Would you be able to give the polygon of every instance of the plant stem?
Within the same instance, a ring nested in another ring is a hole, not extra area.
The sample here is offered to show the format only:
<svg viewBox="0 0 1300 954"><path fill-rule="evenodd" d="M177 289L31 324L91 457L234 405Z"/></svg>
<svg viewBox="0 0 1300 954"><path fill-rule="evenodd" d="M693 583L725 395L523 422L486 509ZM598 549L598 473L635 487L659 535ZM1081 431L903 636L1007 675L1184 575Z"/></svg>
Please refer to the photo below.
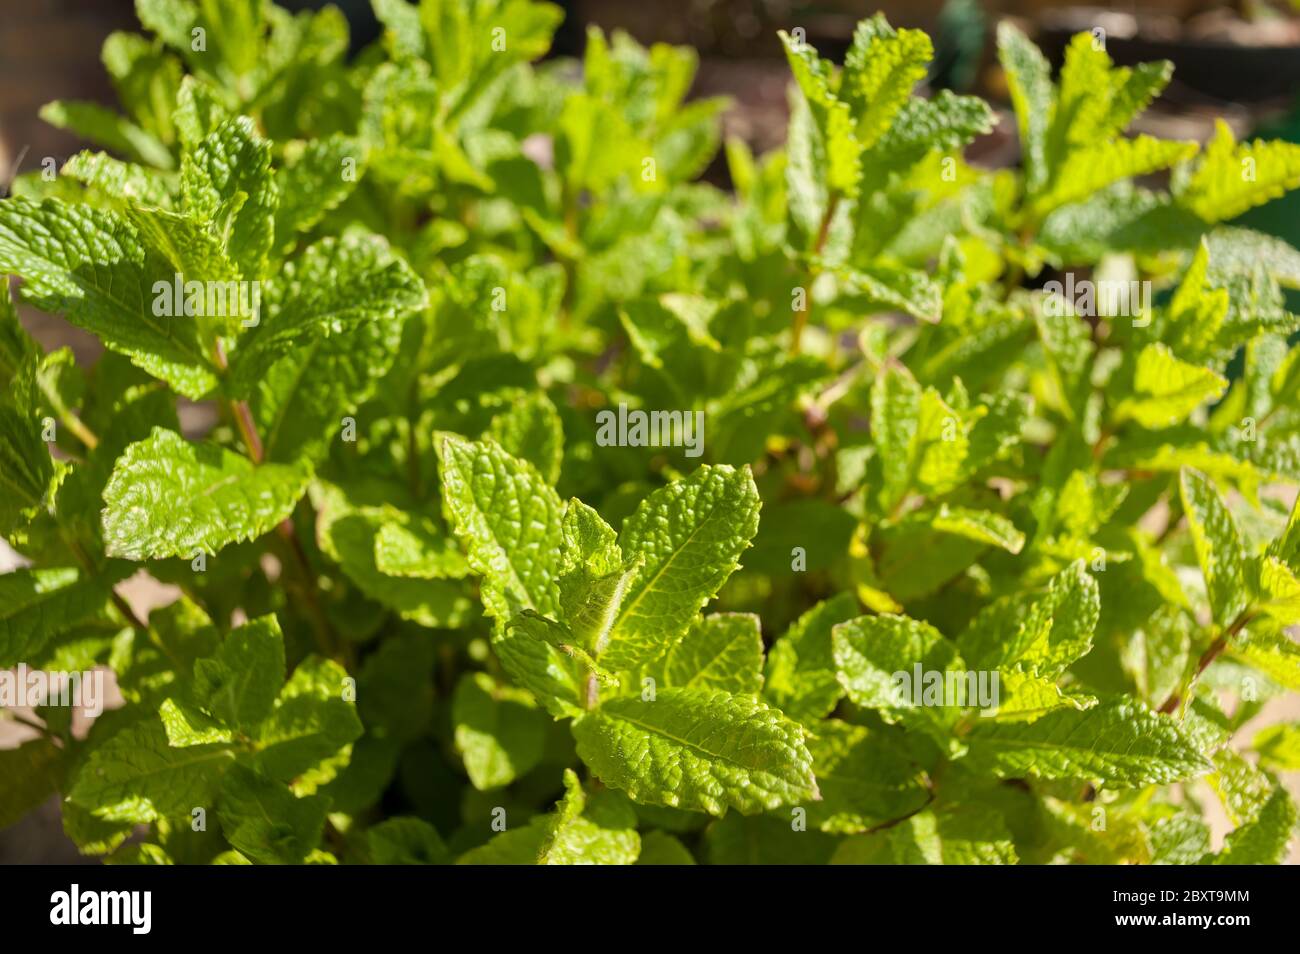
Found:
<svg viewBox="0 0 1300 954"><path fill-rule="evenodd" d="M1253 609L1249 607L1239 614L1226 630L1211 643L1198 660L1197 666L1188 684L1188 690L1208 667L1224 650L1232 638L1239 634L1255 616ZM1177 710L1182 701L1179 691L1175 690L1159 709L1159 713L1170 714Z"/></svg>
<svg viewBox="0 0 1300 954"><path fill-rule="evenodd" d="M60 412L60 417L65 426L77 437L86 448L93 451L97 447L99 442L98 438L72 410L66 408Z"/></svg>
<svg viewBox="0 0 1300 954"><path fill-rule="evenodd" d="M802 335L810 314L812 305L812 287L818 275L815 264L809 268L802 308L795 312L790 349L791 354L800 354ZM829 237L830 228L841 197L838 192L832 192L828 199L826 208L819 226L812 253L814 259L821 254Z"/></svg>
<svg viewBox="0 0 1300 954"><path fill-rule="evenodd" d="M335 638L332 629L317 596L316 579L305 551L298 538L292 516L288 516L276 526L276 531L290 553L289 563L293 565L299 580L302 601L312 625L313 633L318 648L323 655L336 659L341 656L340 641ZM250 458L256 466L264 462L265 450L247 401L230 398L226 403ZM215 363L223 374L227 371L228 363L219 338L214 338L212 345Z"/></svg>
<svg viewBox="0 0 1300 954"><path fill-rule="evenodd" d="M61 531L65 543L69 548L80 565L87 573L94 575L99 572L94 562L80 541L66 533ZM139 618L127 602L117 591L115 587L110 589L110 597L114 605L132 627L143 633L148 633L147 626Z"/></svg>

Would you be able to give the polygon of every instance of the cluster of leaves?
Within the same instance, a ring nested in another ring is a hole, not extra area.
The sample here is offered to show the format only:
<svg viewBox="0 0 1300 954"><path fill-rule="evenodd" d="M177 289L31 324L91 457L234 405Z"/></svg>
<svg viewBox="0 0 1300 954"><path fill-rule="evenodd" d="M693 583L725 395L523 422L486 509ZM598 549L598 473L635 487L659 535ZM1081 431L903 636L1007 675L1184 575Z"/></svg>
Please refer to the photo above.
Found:
<svg viewBox="0 0 1300 954"><path fill-rule="evenodd" d="M34 344L18 323L7 278L0 301L0 523L25 567L0 577L0 666L112 670L126 702L74 737L65 709L39 708L42 736L0 755L0 826L60 791L65 829L85 853L142 863L1278 862L1297 816L1276 772L1300 768L1300 723L1241 733L1269 699L1300 686L1300 518L1283 493L1300 481L1300 363L1283 289L1300 287L1300 251L1223 221L1300 185L1300 146L1236 142L1225 125L1206 148L1124 132L1171 78L1168 63L1118 69L1086 34L1070 45L1057 82L1036 47L1010 26L998 38L1020 134L1022 167L989 173L966 164L961 149L996 123L977 97L917 94L932 52L928 36L872 18L859 25L842 68L783 35L793 79L787 146L765 157L725 144L734 195L698 181L720 150L720 100L685 100L696 66L693 52L590 31L582 63L541 59L561 13L532 0L373 0L384 38L349 60L347 25L337 10L292 15L264 0L136 0L145 35L113 34L103 52L125 114L71 101L47 105L45 118L105 147L70 158L54 176L26 175L0 207L0 266L24 301L94 334L107 350L90 370ZM598 444L597 410L703 411L704 460L671 448ZM1098 316L1036 288L1053 270L1158 288L1139 313ZM998 706L926 705L898 693L894 673L997 674ZM159 315L159 288L257 286L258 309ZM141 618L119 590L139 570L174 588L175 601ZM1235 829L1214 847L1200 800L1218 795ZM199 435L177 415L181 398L216 410L216 426Z"/></svg>

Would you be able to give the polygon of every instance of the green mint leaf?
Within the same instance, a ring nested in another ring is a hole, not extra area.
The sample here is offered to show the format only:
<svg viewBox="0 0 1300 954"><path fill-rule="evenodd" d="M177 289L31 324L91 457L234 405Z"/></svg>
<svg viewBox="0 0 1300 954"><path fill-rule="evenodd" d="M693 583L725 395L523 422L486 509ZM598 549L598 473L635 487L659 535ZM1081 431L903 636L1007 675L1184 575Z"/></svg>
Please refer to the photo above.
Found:
<svg viewBox="0 0 1300 954"><path fill-rule="evenodd" d="M57 791L61 782L66 754L51 740L41 738L28 741L16 747L0 750L0 771L7 781L0 795L0 831L15 824Z"/></svg>
<svg viewBox="0 0 1300 954"><path fill-rule="evenodd" d="M564 775L565 794L558 804L556 812L545 821L545 833L539 851L538 864L606 864L623 865L635 863L640 849L640 837L635 831L636 815L624 799L610 792L601 792L589 797L583 791L575 773L567 768Z"/></svg>
<svg viewBox="0 0 1300 954"><path fill-rule="evenodd" d="M165 207L169 204L170 190L168 180L152 169L115 159L102 152L83 151L72 156L62 167L59 174L73 179L118 199L142 203L154 207Z"/></svg>
<svg viewBox="0 0 1300 954"><path fill-rule="evenodd" d="M325 336L342 334L361 324L387 325L396 322L425 303L425 288L407 264L392 253L384 241L376 237L350 233L341 238L325 238L311 246L266 282L258 324L245 331L231 360L230 391L240 396L253 393L275 362L287 352ZM302 359L295 367L308 363Z"/></svg>
<svg viewBox="0 0 1300 954"><path fill-rule="evenodd" d="M159 716L163 724L169 745L178 748L200 745L231 744L235 741L235 732L199 709L179 700L168 698L159 707Z"/></svg>
<svg viewBox="0 0 1300 954"><path fill-rule="evenodd" d="M245 279L260 279L264 274L273 238L274 218L278 195L270 169L271 143L257 135L251 118L239 117L224 122L181 157L181 184L186 210L201 221L221 223L226 237L226 249Z"/></svg>
<svg viewBox="0 0 1300 954"><path fill-rule="evenodd" d="M192 444L173 431L156 427L148 438L130 445L117 463L105 489L102 530L108 554L138 561L174 557L189 559L199 553L215 554L230 543L255 539L287 518L307 487L311 472L304 465L255 465L242 456L210 444Z"/></svg>
<svg viewBox="0 0 1300 954"><path fill-rule="evenodd" d="M1228 386L1228 381L1210 369L1180 361L1165 344L1155 343L1145 347L1138 355L1134 380L1135 394L1119 403L1114 413L1118 421L1132 419L1147 428L1167 427L1186 420L1196 408L1221 396Z"/></svg>
<svg viewBox="0 0 1300 954"><path fill-rule="evenodd" d="M1248 602L1246 587L1246 554L1236 522L1211 481L1198 471L1186 466L1180 473L1180 493L1198 560L1205 580L1207 592L1215 623L1227 627L1245 610Z"/></svg>
<svg viewBox="0 0 1300 954"><path fill-rule="evenodd" d="M188 319L156 316L154 283L172 283L174 269L159 254L146 246L130 224L111 211L68 205L52 198L38 204L19 197L0 202L0 270L23 277L22 298L43 311L64 315L71 322L96 335L107 347L130 358L138 367L170 384L178 393L197 401L216 385L215 369L198 339L196 323Z"/></svg>
<svg viewBox="0 0 1300 954"><path fill-rule="evenodd" d="M641 848L636 863L638 865L676 866L697 864L695 858L679 839L655 829L641 835Z"/></svg>
<svg viewBox="0 0 1300 954"><path fill-rule="evenodd" d="M1250 746L1259 753L1262 766L1278 771L1294 771L1300 768L1300 723L1292 722L1269 726L1257 731Z"/></svg>
<svg viewBox="0 0 1300 954"><path fill-rule="evenodd" d="M446 434L437 440L444 506L450 523L462 544L472 570L483 578L482 595L485 610L502 624L526 608L553 617L560 606L555 568L562 541L561 523L563 507L556 493L531 464L513 457L494 442L471 442Z"/></svg>
<svg viewBox="0 0 1300 954"><path fill-rule="evenodd" d="M1028 187L1036 191L1045 184L1048 174L1047 137L1054 110L1054 98L1048 63L1036 46L1017 28L1005 20L998 25L997 43L999 59L1006 74L1013 107L1016 114Z"/></svg>
<svg viewBox="0 0 1300 954"><path fill-rule="evenodd" d="M1297 810L1286 790L1278 786L1256 819L1229 833L1220 852L1204 856L1200 863L1219 864L1280 864L1286 855L1297 820Z"/></svg>
<svg viewBox="0 0 1300 954"><path fill-rule="evenodd" d="M579 662L560 648L577 641L570 630L551 620L532 612L525 611L493 634L492 646L503 667L513 680L531 692L538 702L556 718L576 716L585 708L587 697L586 681Z"/></svg>
<svg viewBox="0 0 1300 954"><path fill-rule="evenodd" d="M1017 594L996 601L978 613L957 641L967 665L979 668L1020 669L1054 678L1089 651L1100 614L1100 598L1098 584L1086 571L1082 560L1072 564L1052 579L1045 594Z"/></svg>
<svg viewBox="0 0 1300 954"><path fill-rule="evenodd" d="M52 640L80 623L98 615L104 608L109 596L109 590L105 580L85 577L75 568L15 569L0 576L0 665L7 667L32 660Z"/></svg>
<svg viewBox="0 0 1300 954"><path fill-rule="evenodd" d="M452 715L456 748L461 754L467 772L475 788L485 790L507 785L535 767L541 759L549 720L533 704L527 693L499 683L485 673L463 675L453 696Z"/></svg>
<svg viewBox="0 0 1300 954"><path fill-rule="evenodd" d="M345 698L349 685L348 672L335 662L313 655L300 662L279 693L270 713L257 729L255 766L272 779L291 783L295 793L310 792L334 777L339 766L335 763L364 732L354 704Z"/></svg>
<svg viewBox="0 0 1300 954"><path fill-rule="evenodd" d="M40 118L49 124L72 133L80 138L94 142L132 161L164 169L173 168L174 161L167 147L153 135L108 109L95 103L78 101L53 101L40 108Z"/></svg>
<svg viewBox="0 0 1300 954"><path fill-rule="evenodd" d="M311 487L311 499L317 511L317 539L321 549L366 596L423 626L457 628L474 618L477 612L458 579L469 573L466 561L446 532L428 516L400 509L387 502L405 500L402 488L381 482L339 486L316 480Z"/></svg>
<svg viewBox="0 0 1300 954"><path fill-rule="evenodd" d="M299 233L307 232L329 212L339 206L354 190L364 171L366 156L363 144L356 139L338 134L311 141L294 151L292 160L277 172L275 178L275 191L280 199L274 211L274 237L276 249L282 251L295 245Z"/></svg>
<svg viewBox="0 0 1300 954"><path fill-rule="evenodd" d="M1259 142L1238 144L1228 124L1221 119L1216 121L1216 131L1194 173L1174 190L1178 202L1206 222L1211 223L1233 219L1246 210L1269 201L1300 185L1300 145L1284 142Z"/></svg>
<svg viewBox="0 0 1300 954"><path fill-rule="evenodd" d="M869 148L888 130L898 112L909 99L914 88L925 76L933 51L929 36L918 30L892 28L881 15L859 22L846 58L841 83L841 95L854 116L855 134L864 147Z"/></svg>
<svg viewBox="0 0 1300 954"><path fill-rule="evenodd" d="M946 698L941 692L938 699L932 700L923 695L927 674L961 673L963 666L955 645L928 624L901 615L862 616L834 627L832 645L840 681L850 699L859 706L876 710L889 722L898 722L931 732L942 738L956 721L963 706L978 704L976 699ZM911 692L909 696L895 673L906 674Z"/></svg>
<svg viewBox="0 0 1300 954"><path fill-rule="evenodd" d="M554 405L543 392L528 395L493 418L488 433L500 446L513 456L533 464L546 482L553 485L559 477L563 454L563 430L559 415Z"/></svg>
<svg viewBox="0 0 1300 954"><path fill-rule="evenodd" d="M319 844L326 816L327 802L319 796L297 798L285 785L238 764L222 778L217 813L224 836L238 851L256 864L301 864L308 860Z"/></svg>
<svg viewBox="0 0 1300 954"><path fill-rule="evenodd" d="M285 669L284 639L275 616L269 615L251 621L231 631L213 658L197 660L194 669L194 697L200 705L228 727L250 732L269 716L284 681Z"/></svg>
<svg viewBox="0 0 1300 954"><path fill-rule="evenodd" d="M661 657L684 632L738 565L739 557L757 532L760 501L750 470L721 465L700 467L689 476L657 490L647 498L625 522L618 541L626 558L645 560L628 586L617 617L605 643L594 646L597 655L610 670L631 670Z"/></svg>
<svg viewBox="0 0 1300 954"><path fill-rule="evenodd" d="M1230 655L1265 674L1268 678L1292 691L1300 691L1300 646L1283 632L1268 630L1258 626L1250 626L1243 637L1230 644L1229 651Z"/></svg>
<svg viewBox="0 0 1300 954"><path fill-rule="evenodd" d="M805 612L772 647L767 656L764 673L763 700L798 722L808 724L829 714L845 692L839 681L832 652L832 627L853 618L858 612L858 604L851 594L839 594Z"/></svg>
<svg viewBox="0 0 1300 954"><path fill-rule="evenodd" d="M821 799L807 806L809 821L823 831L838 834L856 834L888 821L906 816L924 806L931 799L922 772L878 731L829 719L817 723L815 733L808 742Z"/></svg>
<svg viewBox="0 0 1300 954"><path fill-rule="evenodd" d="M176 748L170 746L161 721L155 717L147 719L122 730L94 748L73 776L67 798L88 811L96 819L112 823L145 823L160 818L188 818L193 808L211 806L222 776L233 763L235 756L230 747L223 745L198 745Z"/></svg>
<svg viewBox="0 0 1300 954"><path fill-rule="evenodd" d="M1051 712L1032 722L977 723L968 737L971 764L1005 778L1029 775L1045 779L1101 779L1109 787L1124 788L1177 781L1203 774L1210 767L1174 720L1127 701L1111 701L1083 711L1064 709Z"/></svg>
<svg viewBox="0 0 1300 954"><path fill-rule="evenodd" d="M423 820L412 817L397 817L388 819L366 830L366 845L370 863L378 865L429 865L446 864L450 859L448 848L435 828Z"/></svg>
<svg viewBox="0 0 1300 954"><path fill-rule="evenodd" d="M800 728L776 711L749 697L733 695L722 690L668 689L656 693L654 701L631 698L612 699L576 721L573 728L580 757L605 784L628 793L636 801L722 815L729 806L748 814L817 797L811 762Z"/></svg>
<svg viewBox="0 0 1300 954"><path fill-rule="evenodd" d="M721 689L736 694L756 695L762 687L763 649L760 622L756 615L739 613L723 613L703 617L659 660L647 670L660 688L682 688Z"/></svg>

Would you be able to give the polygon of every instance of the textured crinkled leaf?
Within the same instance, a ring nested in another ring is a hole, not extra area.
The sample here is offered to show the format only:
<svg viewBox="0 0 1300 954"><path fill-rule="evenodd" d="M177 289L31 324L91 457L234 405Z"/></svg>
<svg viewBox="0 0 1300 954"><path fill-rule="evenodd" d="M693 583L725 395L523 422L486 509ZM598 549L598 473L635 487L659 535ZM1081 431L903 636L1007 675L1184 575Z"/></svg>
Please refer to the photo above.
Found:
<svg viewBox="0 0 1300 954"><path fill-rule="evenodd" d="M942 294L939 285L927 274L921 270L878 267L861 269L843 269L839 271L845 293L865 299L878 310L897 309L927 322L939 322L942 311Z"/></svg>
<svg viewBox="0 0 1300 954"><path fill-rule="evenodd" d="M563 777L565 792L554 813L546 818L546 832L539 849L538 863L550 865L597 864L627 865L635 862L640 850L640 839L635 830L637 822L636 815L626 800L609 792L599 792L589 797L583 791L575 773L567 768Z"/></svg>
<svg viewBox="0 0 1300 954"><path fill-rule="evenodd" d="M72 156L62 167L60 175L69 177L113 197L156 207L166 207L170 201L170 190L168 180L154 170L132 163L124 162L101 152L82 151Z"/></svg>
<svg viewBox="0 0 1300 954"><path fill-rule="evenodd" d="M1015 666L1028 651L1031 646L1044 644L1052 627L1052 600L1032 593L1018 593L1002 597L982 609L971 621L957 640L964 660L970 665L980 668L1009 669Z"/></svg>
<svg viewBox="0 0 1300 954"><path fill-rule="evenodd" d="M145 247L132 225L110 211L83 206L72 206L51 198L37 203L19 197L0 202L0 270L23 277L22 298L41 310L66 317L72 323L96 335L109 348L129 357L137 366L170 384L177 392L192 399L202 398L216 383L215 371L197 336L195 322L158 316L154 312L155 282L172 283L174 268L159 254Z"/></svg>
<svg viewBox="0 0 1300 954"><path fill-rule="evenodd" d="M1155 428L1166 427L1184 421L1198 407L1221 396L1227 387L1228 381L1209 368L1191 364L1180 360L1161 342L1146 346L1138 355L1134 381L1134 395L1126 398L1117 405L1115 413L1118 420L1134 419L1144 427Z"/></svg>
<svg viewBox="0 0 1300 954"><path fill-rule="evenodd" d="M735 613L722 613L701 617L664 656L649 668L648 673L655 678L659 687L706 688L722 689L735 694L757 694L762 686L763 645L759 618L753 614Z"/></svg>
<svg viewBox="0 0 1300 954"><path fill-rule="evenodd" d="M1048 171L1046 151L1047 131L1053 115L1053 92L1048 63L1036 46L1015 26L1005 20L999 23L997 36L998 54L1005 73L1018 124L1027 183L1032 191L1045 184Z"/></svg>
<svg viewBox="0 0 1300 954"><path fill-rule="evenodd" d="M854 116L856 136L864 147L870 148L889 127L916 85L925 76L933 51L929 36L922 31L908 29L894 30L881 15L858 23L851 47L846 55L840 93Z"/></svg>
<svg viewBox="0 0 1300 954"><path fill-rule="evenodd" d="M1277 683L1293 691L1300 691L1300 646L1283 632L1272 631L1251 627L1243 637L1232 642L1229 647L1230 655L1260 671Z"/></svg>
<svg viewBox="0 0 1300 954"><path fill-rule="evenodd" d="M738 470L726 465L699 467L693 474L653 492L625 522L619 540L625 558L645 560L629 585L606 643L593 647L603 664L614 670L633 669L659 658L685 632L700 611L737 567L739 558L757 531L760 500L748 467Z"/></svg>
<svg viewBox="0 0 1300 954"><path fill-rule="evenodd" d="M319 337L334 335L361 324L391 325L425 304L425 287L404 261L393 254L385 242L378 237L349 233L340 238L328 237L312 245L265 282L259 323L245 331L231 360L230 390L239 395L251 394L282 354Z"/></svg>
<svg viewBox="0 0 1300 954"><path fill-rule="evenodd" d="M1180 473L1180 493L1198 560L1203 574L1215 622L1226 627L1246 608L1248 601L1245 578L1246 554L1236 522L1211 481L1197 470L1185 466Z"/></svg>
<svg viewBox="0 0 1300 954"><path fill-rule="evenodd" d="M1053 578L1044 597L1035 603L1030 615L1036 620L1051 618L1046 628L1030 621L1026 632L1038 632L1037 638L1027 643L1024 650L1014 662L1045 675L1057 675L1090 651L1100 612L1100 598L1098 583L1086 570L1083 561L1079 559Z"/></svg>
<svg viewBox="0 0 1300 954"><path fill-rule="evenodd" d="M1189 209L1204 221L1213 223L1232 219L1251 208L1265 203L1300 185L1300 145L1283 141L1237 143L1229 125L1219 118L1214 137L1207 146L1194 173L1174 189L1179 204Z"/></svg>
<svg viewBox="0 0 1300 954"><path fill-rule="evenodd" d="M327 810L327 802L319 796L296 798L286 785L239 765L231 769L222 781L217 813L224 836L237 850L255 863L268 864L302 864L319 845Z"/></svg>
<svg viewBox="0 0 1300 954"><path fill-rule="evenodd" d="M291 462L303 457L316 461L327 456L331 442L342 440L349 418L356 427L355 411L376 391L400 349L404 314L385 313L340 331L312 337L274 362L258 382L250 403L268 461Z"/></svg>
<svg viewBox="0 0 1300 954"><path fill-rule="evenodd" d="M109 596L108 580L85 577L75 568L47 568L43 569L16 569L0 575L0 666L9 667L33 659L48 642L79 623L96 615L104 608Z"/></svg>
<svg viewBox="0 0 1300 954"><path fill-rule="evenodd" d="M1032 207L1037 215L1042 216L1062 205L1084 199L1120 180L1146 175L1171 166L1196 154L1196 143L1161 140L1144 134L1131 139L1116 139L1105 143L1074 151L1055 175L1051 186L1034 200Z"/></svg>
<svg viewBox="0 0 1300 954"><path fill-rule="evenodd" d="M182 154L181 185L187 211L202 221L223 223L228 254L247 280L261 279L265 271L267 255L271 249L278 196L271 170L271 143L258 135L250 118L241 116L224 122L194 147ZM235 200L242 192L243 200Z"/></svg>
<svg viewBox="0 0 1300 954"><path fill-rule="evenodd" d="M231 117L225 104L219 100L220 92L210 83L191 74L183 77L177 95L176 107L173 117L180 140L185 146L193 148ZM188 47L189 43L188 37L181 45ZM187 28L184 33L187 38L190 32Z"/></svg>
<svg viewBox="0 0 1300 954"><path fill-rule="evenodd" d="M1203 774L1210 766L1172 718L1154 713L1137 703L1113 700L1083 711L1068 709L1051 712L1032 722L977 723L967 738L971 765L1004 777L1031 775L1046 779L1102 779L1108 787L1121 788L1170 783Z"/></svg>
<svg viewBox="0 0 1300 954"><path fill-rule="evenodd" d="M1033 720L1049 712L1062 708L1085 709L1097 704L1096 698L1062 691L1054 678L1016 670L997 673L997 698L995 704L987 710L981 712L981 717L992 717L1002 720Z"/></svg>
<svg viewBox="0 0 1300 954"><path fill-rule="evenodd" d="M169 289L155 285L155 308L161 300L172 307L174 319L195 321L204 331L216 327L224 331L232 329L237 321L252 321L257 305L253 289L234 284L239 276L238 267L227 254L222 238L208 223L188 214L130 206L126 214L145 242L164 256L174 269L172 286L178 274L185 283L168 297ZM199 294L194 294L185 286L191 281L204 283Z"/></svg>
<svg viewBox="0 0 1300 954"><path fill-rule="evenodd" d="M806 724L829 714L844 693L836 672L831 635L833 626L853 618L859 610L852 594L843 593L821 603L804 613L772 647L767 656L764 674L763 699L795 720Z"/></svg>
<svg viewBox="0 0 1300 954"><path fill-rule="evenodd" d="M148 438L130 445L119 459L104 491L103 536L108 554L138 561L171 557L191 558L199 552L214 554L230 543L258 538L290 515L311 477L306 465L253 464L246 458L212 444L192 444L173 431L156 427Z"/></svg>
<svg viewBox="0 0 1300 954"><path fill-rule="evenodd" d="M1280 864L1285 857L1294 832L1297 816L1296 806L1284 788L1279 785L1256 819L1228 834L1219 853L1202 857L1202 863L1219 864Z"/></svg>
<svg viewBox="0 0 1300 954"><path fill-rule="evenodd" d="M1300 623L1300 581L1290 567L1275 557L1265 557L1259 564L1258 576L1260 593L1259 610L1267 614L1285 627Z"/></svg>
<svg viewBox="0 0 1300 954"><path fill-rule="evenodd" d="M55 475L55 468L47 446L41 438L41 429L34 414L7 404L0 404L0 483L4 490L4 497L0 499L0 530L7 534L13 529L24 524L45 502Z"/></svg>
<svg viewBox="0 0 1300 954"><path fill-rule="evenodd" d="M1203 821L1192 815L1182 814L1160 819L1150 826L1151 858L1153 864L1195 864L1208 850L1210 843L1210 831Z"/></svg>
<svg viewBox="0 0 1300 954"><path fill-rule="evenodd" d="M525 612L512 620L493 635L492 645L503 667L515 682L529 690L540 704L556 718L570 717L581 713L586 701L585 681L578 662L559 648L573 638L570 632L553 621L534 613Z"/></svg>
<svg viewBox="0 0 1300 954"><path fill-rule="evenodd" d="M832 647L840 681L851 700L858 705L879 711L888 722L899 722L943 735L957 719L963 707L976 704L977 698L967 698L968 685L956 646L928 624L899 615L864 616L833 627ZM938 696L926 691L930 681L937 681Z"/></svg>
<svg viewBox="0 0 1300 954"><path fill-rule="evenodd" d="M493 418L488 433L512 456L533 464L548 484L554 484L558 478L563 457L563 429L559 415L554 405L543 391L527 395Z"/></svg>
<svg viewBox="0 0 1300 954"><path fill-rule="evenodd" d="M347 577L367 596L422 626L457 628L476 616L476 610L463 585L455 581L469 571L462 556L440 532L434 536L429 518L386 505L378 506L367 503L361 487L342 487L319 481L312 484L311 498L317 510L317 540L323 553L339 565ZM397 558L403 573L391 576L380 563L381 556L390 561ZM377 489L381 493L390 486L385 484Z"/></svg>
<svg viewBox="0 0 1300 954"><path fill-rule="evenodd" d="M495 442L470 442L447 434L438 441L444 507L466 553L471 568L483 578L482 597L485 610L502 624L527 608L553 617L559 609L556 563L562 542L561 521L564 508L558 496L532 465L511 456Z"/></svg>
<svg viewBox="0 0 1300 954"><path fill-rule="evenodd" d="M275 178L278 201L274 215L274 246L281 251L291 247L297 241L297 234L309 230L350 195L363 174L366 157L364 146L359 140L339 134L310 141L298 151L293 161L278 171Z"/></svg>
<svg viewBox="0 0 1300 954"><path fill-rule="evenodd" d="M460 753L471 782L479 791L507 785L537 765L542 756L549 719L533 705L527 694L500 684L483 672L463 675L454 693L452 713L456 748Z"/></svg>
<svg viewBox="0 0 1300 954"><path fill-rule="evenodd" d="M797 244L807 249L814 248L822 222L826 219L832 198L837 192L854 193L857 187L861 146L852 134L852 120L847 105L835 100L828 87L830 67L803 43L781 34L798 86L790 91L790 120L788 126L785 171L788 217L795 228Z"/></svg>
<svg viewBox="0 0 1300 954"><path fill-rule="evenodd" d="M1284 240L1275 236L1235 226L1219 226L1206 235L1209 259L1213 264L1213 270L1216 275L1253 274L1257 268L1261 268L1282 285L1289 288L1300 287L1300 251Z"/></svg>
<svg viewBox="0 0 1300 954"><path fill-rule="evenodd" d="M146 823L159 818L188 817L194 807L211 805L222 776L234 761L234 752L226 745L197 745L179 748L169 746L162 722L156 718L149 718L122 730L95 748L72 780L67 796L69 800L86 809L98 819L110 822Z"/></svg>
<svg viewBox="0 0 1300 954"><path fill-rule="evenodd" d="M997 513L950 506L945 503L932 519L931 525L937 530L996 546L1013 554L1018 554L1024 545L1025 537L1009 519Z"/></svg>
<svg viewBox="0 0 1300 954"><path fill-rule="evenodd" d="M561 570L558 583L560 593L561 617L578 645L589 652L607 639L628 588L641 566L640 560L625 568L614 531L592 510L573 498L567 506L564 519L564 545L561 555Z"/></svg>
<svg viewBox="0 0 1300 954"><path fill-rule="evenodd" d="M339 768L335 763L348 746L362 736L363 728L354 703L344 698L351 685L348 672L331 660L313 654L300 662L279 693L268 717L262 722L255 735L257 749L254 764L270 778L292 784L296 793L311 789L333 778Z"/></svg>
<svg viewBox="0 0 1300 954"><path fill-rule="evenodd" d="M194 692L196 701L209 712L230 727L251 733L271 712L285 677L285 654L284 639L275 615L267 615L253 620L231 631L212 658L198 660L195 664Z"/></svg>
<svg viewBox="0 0 1300 954"><path fill-rule="evenodd" d="M653 702L630 697L613 699L578 720L573 729L580 756L598 778L610 786L627 792L634 800L721 815L730 807L748 814L817 797L811 757L803 741L799 726L751 697L733 695L722 690L668 689L658 692Z"/></svg>
<svg viewBox="0 0 1300 954"><path fill-rule="evenodd" d="M177 749L197 745L230 744L234 742L235 732L199 709L181 700L169 698L163 701L159 709L159 716L163 724L169 745Z"/></svg>
<svg viewBox="0 0 1300 954"><path fill-rule="evenodd" d="M925 805L930 799L922 772L879 732L864 727L828 719L815 724L815 733L808 742L821 799L807 806L810 821L823 831L839 834L854 834L890 820L903 817Z"/></svg>

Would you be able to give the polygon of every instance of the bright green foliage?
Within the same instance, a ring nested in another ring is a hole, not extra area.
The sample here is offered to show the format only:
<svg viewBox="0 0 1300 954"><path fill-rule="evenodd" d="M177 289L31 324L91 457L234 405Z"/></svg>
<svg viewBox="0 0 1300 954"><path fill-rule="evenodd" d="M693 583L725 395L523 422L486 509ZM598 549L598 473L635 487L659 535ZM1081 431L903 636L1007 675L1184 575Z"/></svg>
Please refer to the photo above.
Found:
<svg viewBox="0 0 1300 954"><path fill-rule="evenodd" d="M720 153L724 100L691 98L696 52L589 29L580 64L545 58L563 11L536 0L372 0L383 36L355 57L339 10L292 13L262 0L136 0L142 32L111 35L102 56L122 108L52 102L45 119L93 142L54 176L21 175L0 206L0 531L20 560L0 578L0 669L111 670L125 705L78 734L59 705L34 710L44 734L0 754L0 825L11 825L58 792L65 831L84 853L117 864L750 864L1276 863L1290 858L1297 810L1277 774L1300 769L1298 726L1256 719L1266 701L1300 690L1300 355L1287 293L1300 287L1300 250L1230 221L1300 185L1296 145L1237 141L1224 124L1205 147L1130 132L1172 78L1170 63L1117 66L1089 34L1068 43L1058 75L1028 37L1004 23L996 43L1019 139L1020 163L988 171L962 158L997 116L981 98L921 90L936 50L925 33L864 19L839 66L792 31L771 40L791 69L786 144L760 157L737 139L724 146L733 193L700 178ZM105 347L89 367L34 341L16 304L65 318ZM170 605L133 609L136 573L168 586ZM1210 814L1232 827L1211 839Z"/></svg>

